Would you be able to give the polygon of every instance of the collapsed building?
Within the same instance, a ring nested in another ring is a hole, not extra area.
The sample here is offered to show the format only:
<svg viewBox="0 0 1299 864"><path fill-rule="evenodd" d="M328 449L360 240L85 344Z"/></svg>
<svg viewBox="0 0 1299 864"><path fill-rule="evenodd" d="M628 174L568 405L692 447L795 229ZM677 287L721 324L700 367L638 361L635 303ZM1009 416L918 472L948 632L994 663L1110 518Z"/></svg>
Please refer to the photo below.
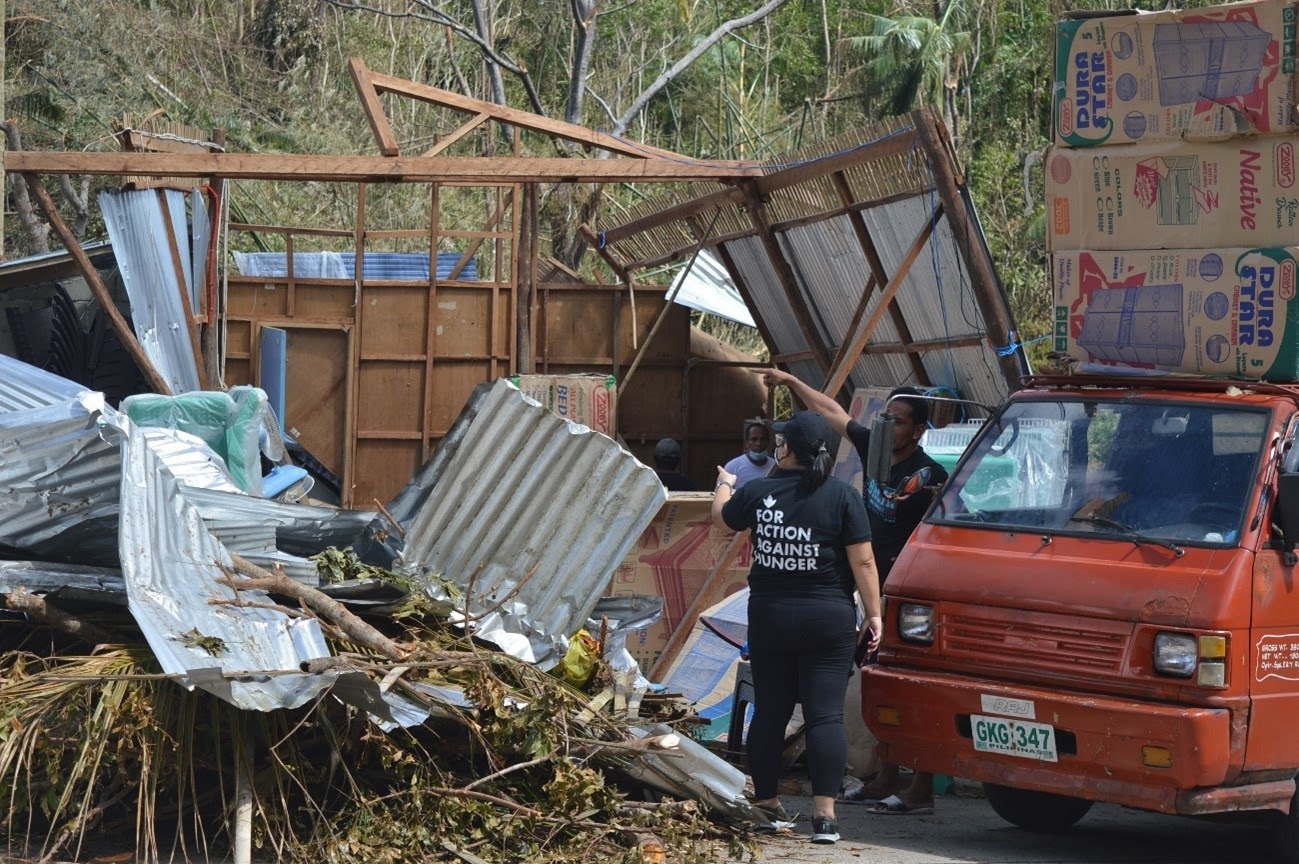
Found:
<svg viewBox="0 0 1299 864"><path fill-rule="evenodd" d="M416 680L409 647L358 620L420 595L473 640L547 672L562 667L580 630L594 630L612 677L588 710L619 712L634 739L670 739L672 729L638 718L638 705L669 683L701 616L742 583L745 539L700 523L708 495L666 492L647 463L660 437L683 442L686 471L704 484L737 447L742 419L771 411L748 358L693 329L678 296L700 279L737 291L776 364L843 399L905 382L951 391L975 402L997 403L1025 368L1024 354L941 122L921 111L769 165L701 161L372 72L355 60L351 68L379 155L299 156L226 153L201 135L123 128L120 153L7 152L5 169L26 184L66 247L61 253L1 266L0 404L0 587L13 614L56 622L62 602L126 607L166 678L249 712L289 711L326 697L350 706L384 730L417 728L439 713L475 710L467 690ZM616 280L593 284L538 251L544 188L654 183L654 193L618 222L577 226ZM675 760L643 747L622 766L636 781L726 816L753 816L743 797L743 774L686 736L673 741ZM232 188L302 185L349 201L353 224L264 225L234 215ZM82 247L60 217L40 177L97 173L121 180L99 196L109 242ZM419 156L403 154L382 99L387 95L470 117ZM323 580L318 557L339 548L401 580ZM492 124L510 129L516 153L494 157L449 155ZM599 150L603 158L518 156L523 133ZM328 635L340 632L387 664L379 670L340 661ZM393 195L425 201L426 224L384 224ZM657 580L628 592L616 574L645 560ZM693 545L668 553L663 522L669 510ZM646 276L670 265L682 270L668 286ZM627 645L657 625L657 645ZM301 592L306 616L283 605Z"/></svg>

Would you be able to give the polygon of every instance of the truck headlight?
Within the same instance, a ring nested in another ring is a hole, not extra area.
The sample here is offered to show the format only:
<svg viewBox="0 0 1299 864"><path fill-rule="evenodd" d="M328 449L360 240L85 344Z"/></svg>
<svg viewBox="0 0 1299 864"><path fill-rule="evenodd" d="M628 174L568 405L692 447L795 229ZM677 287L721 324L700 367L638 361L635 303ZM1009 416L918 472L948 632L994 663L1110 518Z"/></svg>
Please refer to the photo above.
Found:
<svg viewBox="0 0 1299 864"><path fill-rule="evenodd" d="M1161 674L1190 679L1195 673L1198 659L1198 650L1197 639L1193 634L1176 632L1161 632L1155 635L1153 654L1153 664L1156 671Z"/></svg>
<svg viewBox="0 0 1299 864"><path fill-rule="evenodd" d="M900 637L905 641L929 645L933 643L935 634L934 617L934 611L932 607L919 604L904 603L899 607L898 626Z"/></svg>

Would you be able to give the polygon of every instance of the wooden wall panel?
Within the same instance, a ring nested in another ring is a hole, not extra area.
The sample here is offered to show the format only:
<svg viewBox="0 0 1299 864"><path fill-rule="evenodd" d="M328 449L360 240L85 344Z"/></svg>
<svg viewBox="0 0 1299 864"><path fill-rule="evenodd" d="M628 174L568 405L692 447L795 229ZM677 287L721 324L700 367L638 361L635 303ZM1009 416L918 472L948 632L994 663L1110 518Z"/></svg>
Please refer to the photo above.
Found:
<svg viewBox="0 0 1299 864"><path fill-rule="evenodd" d="M428 289L422 286L377 288L366 286L363 292L363 314L364 328L361 334L360 350L362 359L373 356L390 357L394 356L423 357L427 346L426 324L428 320Z"/></svg>
<svg viewBox="0 0 1299 864"><path fill-rule="evenodd" d="M432 323L436 336L436 357L478 356L486 356L490 350L491 302L490 291L477 288L439 287L436 296L435 316ZM499 342L498 346L502 352L508 354L508 342Z"/></svg>
<svg viewBox="0 0 1299 864"><path fill-rule="evenodd" d="M358 366L357 411L357 431L359 436L367 437L373 434L406 433L422 439L425 369L423 361L411 362L362 360ZM367 331L374 324L367 318Z"/></svg>
<svg viewBox="0 0 1299 864"><path fill-rule="evenodd" d="M225 381L229 386L244 385L256 385L252 375L251 361L246 358L228 358L225 365Z"/></svg>
<svg viewBox="0 0 1299 864"><path fill-rule="evenodd" d="M287 286L271 280L258 280L254 282L244 278L230 277L226 314L231 317L256 319L266 317L283 317L287 315Z"/></svg>
<svg viewBox="0 0 1299 864"><path fill-rule="evenodd" d="M662 292L654 293L637 291L634 320L632 313L632 303L623 302L620 319L620 360L624 369L636 357L640 346L644 344L663 307L665 296ZM643 356L642 362L660 362L683 363L689 349L690 327L689 308L673 304ZM633 332L637 336L633 346Z"/></svg>
<svg viewBox="0 0 1299 864"><path fill-rule="evenodd" d="M376 500L385 505L408 483L421 466L422 445L420 441L359 439L356 445L356 468L351 498L352 506L360 509L373 508Z"/></svg>
<svg viewBox="0 0 1299 864"><path fill-rule="evenodd" d="M286 326L287 334L286 405L283 425L320 461L341 477L344 473L347 436L346 413L349 374L348 333L332 329L295 328Z"/></svg>
<svg viewBox="0 0 1299 864"><path fill-rule="evenodd" d="M433 399L428 409L429 429L434 439L438 438L449 429L459 415L466 401L477 385L491 380L489 365L483 361L460 362L444 362L435 363L433 373Z"/></svg>
<svg viewBox="0 0 1299 864"><path fill-rule="evenodd" d="M355 318L353 306L355 302L356 293L352 283L342 285L298 282L294 287L293 310L294 317L311 319L351 321Z"/></svg>
<svg viewBox="0 0 1299 864"><path fill-rule="evenodd" d="M607 359L607 369L612 369L612 346L610 322L613 318L614 298L609 288L586 290L569 289L552 291L545 297L544 322L539 334L547 341L537 353L539 360L554 365L576 360ZM548 374L556 374L552 368Z"/></svg>
<svg viewBox="0 0 1299 864"><path fill-rule="evenodd" d="M252 334L253 326L252 322L228 319L226 328L227 350L230 355L234 355L244 358L250 357L252 353Z"/></svg>
<svg viewBox="0 0 1299 864"><path fill-rule="evenodd" d="M679 437L683 428L684 416L682 400L683 390L683 363L675 366L641 366L627 383L625 389L620 389L617 412L619 430L628 441L644 439L652 443L665 436Z"/></svg>

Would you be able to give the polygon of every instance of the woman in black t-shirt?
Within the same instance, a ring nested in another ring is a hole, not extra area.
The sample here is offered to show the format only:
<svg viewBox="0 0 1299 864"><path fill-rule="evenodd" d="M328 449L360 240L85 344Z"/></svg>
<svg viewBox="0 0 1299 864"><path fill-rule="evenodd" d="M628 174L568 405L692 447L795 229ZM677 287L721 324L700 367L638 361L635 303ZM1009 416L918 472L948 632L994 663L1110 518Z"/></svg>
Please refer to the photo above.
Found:
<svg viewBox="0 0 1299 864"><path fill-rule="evenodd" d="M833 461L828 449L834 435L825 417L814 412L801 412L775 426L777 468L767 477L749 481L736 492L733 475L720 467L712 510L714 522L736 530L751 530L754 562L749 575L749 647L754 685L755 712L747 740L748 764L754 783L755 804L775 822L787 818L776 797L785 729L796 703L803 705L809 769L813 794L813 843L837 842L834 805L848 759L843 720L844 697L858 640L868 652L877 649L882 628L878 578L872 552L870 526L861 496L851 486L829 476ZM867 626L857 635L854 588L865 606Z"/></svg>

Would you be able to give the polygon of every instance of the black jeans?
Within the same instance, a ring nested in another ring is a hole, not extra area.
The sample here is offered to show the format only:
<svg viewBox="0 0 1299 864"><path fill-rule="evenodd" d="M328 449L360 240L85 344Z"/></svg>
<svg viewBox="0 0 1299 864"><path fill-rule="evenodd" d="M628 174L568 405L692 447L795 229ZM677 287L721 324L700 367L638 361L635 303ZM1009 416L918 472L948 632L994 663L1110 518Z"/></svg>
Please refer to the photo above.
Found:
<svg viewBox="0 0 1299 864"><path fill-rule="evenodd" d="M747 740L748 765L757 801L776 797L785 730L797 702L803 706L809 772L814 795L836 796L847 765L847 747L843 721L844 700L856 641L856 613L851 601L751 595L748 608L748 633L754 692L754 714Z"/></svg>

